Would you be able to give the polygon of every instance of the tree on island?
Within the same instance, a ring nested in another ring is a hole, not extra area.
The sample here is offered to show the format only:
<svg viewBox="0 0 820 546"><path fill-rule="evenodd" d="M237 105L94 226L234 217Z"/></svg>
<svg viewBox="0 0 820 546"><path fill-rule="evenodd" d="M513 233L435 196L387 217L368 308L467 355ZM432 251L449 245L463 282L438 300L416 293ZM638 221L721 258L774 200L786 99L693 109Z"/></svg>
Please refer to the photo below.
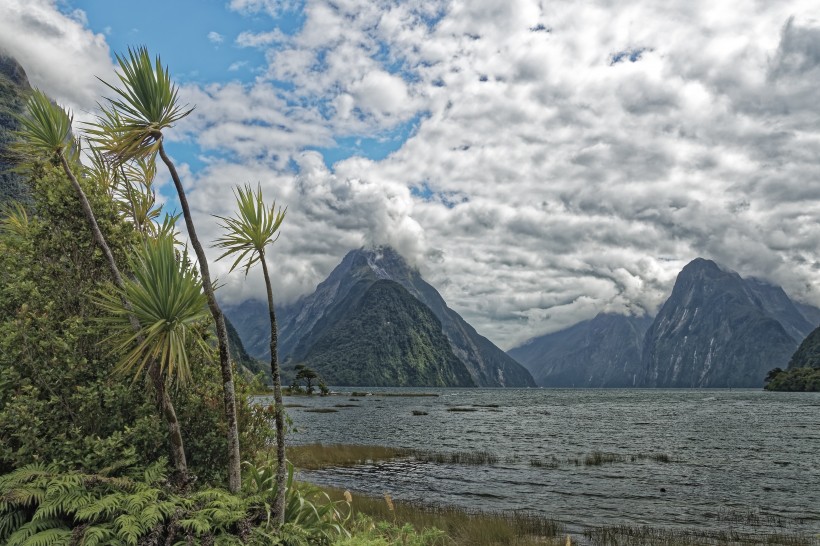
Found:
<svg viewBox="0 0 820 546"><path fill-rule="evenodd" d="M317 372L303 364L298 364L294 367L297 372L295 378L294 385L300 388L299 381L304 381L305 385L306 393L310 395L314 393L313 381L319 379Z"/></svg>

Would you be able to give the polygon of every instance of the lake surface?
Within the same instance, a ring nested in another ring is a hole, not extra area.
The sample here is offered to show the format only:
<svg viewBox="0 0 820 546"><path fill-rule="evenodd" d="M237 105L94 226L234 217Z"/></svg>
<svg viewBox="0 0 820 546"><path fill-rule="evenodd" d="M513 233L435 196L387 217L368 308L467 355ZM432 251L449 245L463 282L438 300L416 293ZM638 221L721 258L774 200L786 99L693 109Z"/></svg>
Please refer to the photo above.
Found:
<svg viewBox="0 0 820 546"><path fill-rule="evenodd" d="M772 393L756 390L395 389L369 389L373 393L432 392L436 397L387 397L376 394L350 401L350 392L367 389L338 388L345 396L286 398L286 402L339 410L335 413L311 413L302 408L287 409L298 431L289 436L290 443L360 443L442 451L488 451L499 457L497 464L477 466L400 461L301 473L304 480L379 496L388 491L395 499L446 504L481 510L531 510L562 521L571 532L589 526L621 524L711 530L743 527L732 522L732 516L752 512L781 519L791 529L820 534L820 393ZM595 451L622 455L624 460L597 466L584 465L584 458ZM648 458L631 460L633 455L669 454L671 463ZM557 468L533 466L531 460L544 461L557 458ZM338 404L354 404L358 407L333 408ZM475 411L447 411L456 407Z"/></svg>

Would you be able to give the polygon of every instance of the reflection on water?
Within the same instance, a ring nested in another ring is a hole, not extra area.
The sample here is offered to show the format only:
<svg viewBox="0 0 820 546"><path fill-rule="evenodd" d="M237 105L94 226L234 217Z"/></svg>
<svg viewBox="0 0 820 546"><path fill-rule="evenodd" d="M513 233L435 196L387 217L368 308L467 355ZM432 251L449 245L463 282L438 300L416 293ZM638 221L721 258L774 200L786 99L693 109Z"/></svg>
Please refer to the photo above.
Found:
<svg viewBox="0 0 820 546"><path fill-rule="evenodd" d="M486 510L533 510L566 523L571 527L625 523L666 527L726 528L726 514L754 511L783 518L790 526L813 533L820 532L820 395L813 393L772 393L761 391L674 390L408 389L404 392L431 392L438 397L403 397L367 396L335 413L310 413L309 408L331 408L348 397L299 398L297 402L310 407L288 409L298 432L289 437L290 443L358 443L445 451L486 450L498 456L497 464L476 466L400 461L303 473L303 479L377 495L388 492L396 499L448 504ZM595 451L621 455L620 461L596 466L583 465L584 457ZM630 456L653 454L669 454L672 463ZM545 460L558 459L558 465L532 466L531 459ZM373 389L377 392L399 392L403 389ZM447 411L456 408L475 411Z"/></svg>

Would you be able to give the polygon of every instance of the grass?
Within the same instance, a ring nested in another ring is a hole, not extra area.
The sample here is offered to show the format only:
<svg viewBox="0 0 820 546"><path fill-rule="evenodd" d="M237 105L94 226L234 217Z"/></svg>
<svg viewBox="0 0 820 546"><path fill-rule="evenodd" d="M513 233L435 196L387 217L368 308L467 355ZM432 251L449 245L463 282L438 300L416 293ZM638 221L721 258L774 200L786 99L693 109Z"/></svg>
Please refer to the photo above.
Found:
<svg viewBox="0 0 820 546"><path fill-rule="evenodd" d="M389 503L384 499L355 494L351 506L355 514L364 514L378 521L387 521L398 525L411 524L416 530L435 528L445 532L449 540L441 543L453 546L498 546L502 545L521 546L563 546L567 542L561 535L563 528L557 521L529 512L485 512L469 511L447 506L397 501L391 499ZM334 500L344 498L344 490L324 488Z"/></svg>
<svg viewBox="0 0 820 546"><path fill-rule="evenodd" d="M314 470L332 467L339 467L352 466L374 462L410 456L413 450L381 446L336 444L332 445L316 444L309 444L305 445L287 446L287 457L298 469Z"/></svg>
<svg viewBox="0 0 820 546"><path fill-rule="evenodd" d="M443 452L428 450L410 449L371 445L341 444L307 444L288 447L287 454L289 460L298 468L308 470L315 470L332 467L346 467L400 458L413 459L417 461L444 464L484 465L497 464L499 460L495 454L485 451L469 451Z"/></svg>
<svg viewBox="0 0 820 546"><path fill-rule="evenodd" d="M645 526L619 525L590 528L585 530L584 536L592 546L676 546L751 545L766 544L788 546L816 546L820 542L808 536L788 531L747 533L732 529L715 531L709 531L694 529L672 529L656 528Z"/></svg>
<svg viewBox="0 0 820 546"><path fill-rule="evenodd" d="M342 444L326 444L317 443L288 447L288 457L298 469L313 470L332 467L343 467L401 458L437 464L487 465L496 465L501 461L496 454L488 451L441 451L391 447L372 445ZM626 455L596 451L581 459L577 458L561 460L552 455L544 457L534 457L529 459L529 466L547 469L557 469L563 464L579 466L598 466L606 464L644 460L653 460L665 463L674 460L668 455L655 453ZM319 412L334 412L338 410L328 408L304 410ZM521 460L516 457L508 457L504 460L508 463L516 463ZM412 410L413 415L422 416L428 413L418 410ZM350 407L344 404L336 407Z"/></svg>

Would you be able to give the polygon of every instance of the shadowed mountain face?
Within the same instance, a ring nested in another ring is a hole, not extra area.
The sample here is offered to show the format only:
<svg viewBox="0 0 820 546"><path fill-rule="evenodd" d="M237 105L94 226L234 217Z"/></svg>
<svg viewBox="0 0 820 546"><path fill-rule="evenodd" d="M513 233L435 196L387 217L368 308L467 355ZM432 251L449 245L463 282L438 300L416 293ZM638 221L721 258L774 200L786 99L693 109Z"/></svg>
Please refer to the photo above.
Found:
<svg viewBox="0 0 820 546"><path fill-rule="evenodd" d="M539 386L556 387L638 387L643 377L641 365L641 353L644 335L652 320L649 316L637 317L603 313L590 320L584 321L564 330L535 338L509 351L510 356L523 364L531 373Z"/></svg>
<svg viewBox="0 0 820 546"><path fill-rule="evenodd" d="M761 387L769 369L784 366L800 340L806 337L820 321L820 310L812 306L793 302L781 288L756 279L744 279L708 260L696 259L681 270L671 295L654 319L602 314L561 331L535 338L508 353L529 368L539 385L563 387ZM799 361L813 361L812 354L820 355L820 328L816 331L817 345L806 344Z"/></svg>
<svg viewBox="0 0 820 546"><path fill-rule="evenodd" d="M785 364L811 325L781 289L753 279L744 281L736 272L723 269L711 261L697 258L685 267L678 276L672 294L661 309L645 337L643 354L644 384L651 387L761 387L768 370Z"/></svg>
<svg viewBox="0 0 820 546"><path fill-rule="evenodd" d="M374 284L380 280L388 280L398 284L416 300L428 308L439 322L439 327L449 343L452 352L468 371L472 383L478 386L535 386L533 379L525 369L488 340L479 334L454 311L448 307L438 292L422 279L418 271L410 267L402 257L390 247L384 247L374 250L355 250L348 253L326 280L319 284L315 292L301 298L291 305L280 307L277 314L279 326L279 356L294 363L308 357L316 344L345 317L349 310L351 293ZM226 313L233 321L251 354L262 359L266 358L268 337L265 331L266 312L260 312L260 304L250 300L237 306L225 306ZM375 322L369 326L374 330L381 327Z"/></svg>
<svg viewBox="0 0 820 546"><path fill-rule="evenodd" d="M16 165L9 149L9 145L14 139L13 132L19 129L19 123L15 117L23 113L28 94L31 89L25 72L21 66L12 58L0 51L0 203L12 200L19 200L26 201L28 197L28 190L22 176L9 171Z"/></svg>

